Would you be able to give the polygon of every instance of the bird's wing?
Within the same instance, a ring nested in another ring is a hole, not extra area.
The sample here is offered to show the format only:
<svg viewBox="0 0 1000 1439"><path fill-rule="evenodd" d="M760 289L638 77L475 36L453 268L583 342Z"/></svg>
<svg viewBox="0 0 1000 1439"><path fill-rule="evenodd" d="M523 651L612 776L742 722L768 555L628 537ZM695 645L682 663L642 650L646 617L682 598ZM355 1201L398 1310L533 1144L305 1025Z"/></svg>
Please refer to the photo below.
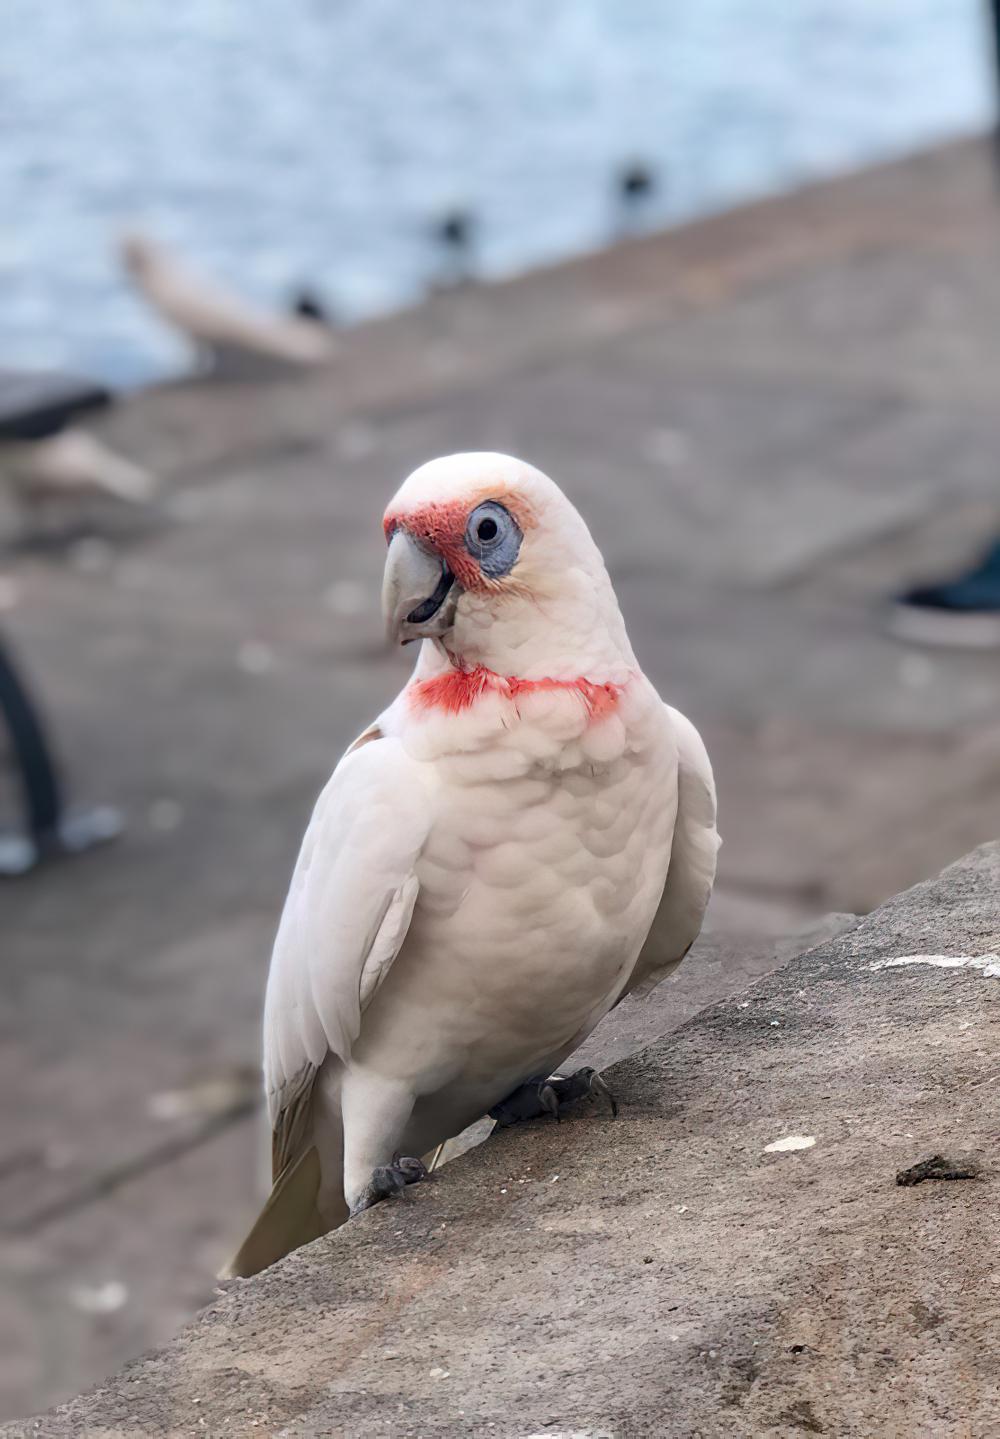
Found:
<svg viewBox="0 0 1000 1439"><path fill-rule="evenodd" d="M313 1078L330 1053L346 1060L359 1033L362 1012L389 970L405 938L419 890L414 865L431 827L432 805L418 762L409 757L400 742L367 730L342 759L320 797L304 839L277 934L267 986L264 1028L264 1070L274 1141L274 1171L276 1177L300 1148L296 1138L309 1106Z"/></svg>
<svg viewBox="0 0 1000 1439"><path fill-rule="evenodd" d="M347 1217L346 1205L337 1220L336 1175L342 1164L342 1145L332 1142L329 1127L338 1123L315 1081L329 1055L347 1058L361 1028L361 1015L402 947L419 889L414 865L431 827L432 805L420 765L406 754L399 740L384 738L377 724L365 731L348 750L318 801L296 865L274 947L265 1001L264 1068L272 1136L272 1193L224 1274L253 1275ZM323 1185L330 1191L321 1205ZM325 1143L318 1135L326 1125Z"/></svg>
<svg viewBox="0 0 1000 1439"><path fill-rule="evenodd" d="M676 968L698 936L713 887L720 839L716 828L717 812L715 785L710 761L700 734L682 713L665 705L678 750L678 807L668 872L656 916L625 992L645 994Z"/></svg>

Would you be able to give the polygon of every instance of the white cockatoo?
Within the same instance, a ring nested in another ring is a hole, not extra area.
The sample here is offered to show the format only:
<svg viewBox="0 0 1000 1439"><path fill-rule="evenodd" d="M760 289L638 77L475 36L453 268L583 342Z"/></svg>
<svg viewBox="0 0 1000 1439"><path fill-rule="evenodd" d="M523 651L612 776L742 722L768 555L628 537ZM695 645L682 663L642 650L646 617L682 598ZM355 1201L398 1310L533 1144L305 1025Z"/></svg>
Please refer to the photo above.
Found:
<svg viewBox="0 0 1000 1439"><path fill-rule="evenodd" d="M690 721L662 701L637 664L603 559L579 513L550 479L524 462L498 454L461 454L427 463L408 478L386 510L385 617L395 641L422 641L414 674L397 698L345 753L320 797L305 837L276 939L265 1004L264 1068L273 1140L274 1190L228 1272L249 1275L425 1174L421 1157L491 1109L502 1123L540 1113L595 1087L590 1070L566 1080L548 1078L625 994L650 988L678 965L700 930L714 880L718 843L714 781L705 747Z"/></svg>
<svg viewBox="0 0 1000 1439"><path fill-rule="evenodd" d="M56 434L35 440L9 440L0 442L0 482L6 482L24 506L33 506L53 502L77 501L93 496L103 496L137 505L150 502L155 496L158 486L157 477L144 468L112 451L95 436L84 430L69 428Z"/></svg>
<svg viewBox="0 0 1000 1439"><path fill-rule="evenodd" d="M298 316L272 314L191 272L164 247L136 232L122 238L121 253L125 268L148 302L170 325L216 357L251 356L290 365L306 366L328 363L338 351L333 332L323 324Z"/></svg>

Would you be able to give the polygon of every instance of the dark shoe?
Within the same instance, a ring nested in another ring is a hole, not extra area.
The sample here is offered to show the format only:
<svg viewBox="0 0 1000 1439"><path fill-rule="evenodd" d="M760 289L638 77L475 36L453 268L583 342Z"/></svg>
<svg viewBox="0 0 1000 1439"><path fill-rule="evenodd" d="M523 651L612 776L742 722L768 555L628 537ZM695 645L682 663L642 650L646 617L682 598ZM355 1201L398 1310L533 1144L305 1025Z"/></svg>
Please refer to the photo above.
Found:
<svg viewBox="0 0 1000 1439"><path fill-rule="evenodd" d="M894 634L901 638L927 644L975 648L1000 648L1000 541L975 568L953 580L913 588L897 597L889 614L889 627Z"/></svg>

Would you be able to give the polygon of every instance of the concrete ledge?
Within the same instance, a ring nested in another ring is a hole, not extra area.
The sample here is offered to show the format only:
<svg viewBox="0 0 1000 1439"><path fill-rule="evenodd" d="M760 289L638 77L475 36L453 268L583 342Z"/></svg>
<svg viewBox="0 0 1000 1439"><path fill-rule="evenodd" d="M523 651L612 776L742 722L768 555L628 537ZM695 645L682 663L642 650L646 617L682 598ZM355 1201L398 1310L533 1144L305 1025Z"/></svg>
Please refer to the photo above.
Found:
<svg viewBox="0 0 1000 1439"><path fill-rule="evenodd" d="M450 1166L437 1181L375 1211L221 1298L165 1348L136 1362L110 1383L38 1419L3 1429L6 1435L478 1435L589 1434L683 1436L984 1434L996 1431L1000 1386L992 1341L1000 1323L1000 1261L996 1245L996 1089L1000 1032L1000 981L979 967L873 966L902 956L995 954L999 943L1000 845L990 845L889 903L845 936L819 947L609 1072L623 1107L617 1123L590 1111L559 1127L546 1123L507 1133ZM937 1153L971 1162L977 1178L900 1187L895 1173ZM792 1135L814 1137L811 1147L775 1152L773 1142Z"/></svg>

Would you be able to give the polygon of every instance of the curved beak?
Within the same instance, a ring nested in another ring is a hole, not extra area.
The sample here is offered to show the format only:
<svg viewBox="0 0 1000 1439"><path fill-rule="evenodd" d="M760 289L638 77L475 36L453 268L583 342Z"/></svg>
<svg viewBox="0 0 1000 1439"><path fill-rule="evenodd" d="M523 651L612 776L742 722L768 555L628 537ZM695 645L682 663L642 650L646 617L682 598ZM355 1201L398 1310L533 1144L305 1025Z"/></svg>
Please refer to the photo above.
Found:
<svg viewBox="0 0 1000 1439"><path fill-rule="evenodd" d="M389 546L383 578L382 605L388 635L391 641L403 644L425 637L440 637L453 625L459 590L456 579L438 555L424 548L404 529L397 527Z"/></svg>

